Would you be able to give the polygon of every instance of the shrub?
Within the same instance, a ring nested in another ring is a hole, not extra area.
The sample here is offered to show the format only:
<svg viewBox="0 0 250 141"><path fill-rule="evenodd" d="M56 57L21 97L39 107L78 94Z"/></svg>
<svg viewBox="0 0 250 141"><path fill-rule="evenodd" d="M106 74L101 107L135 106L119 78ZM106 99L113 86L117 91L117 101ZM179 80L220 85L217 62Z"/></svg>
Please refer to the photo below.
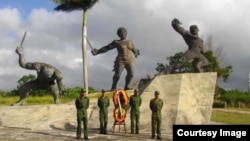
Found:
<svg viewBox="0 0 250 141"><path fill-rule="evenodd" d="M213 104L213 108L225 108L225 102L223 101L218 100L214 100Z"/></svg>

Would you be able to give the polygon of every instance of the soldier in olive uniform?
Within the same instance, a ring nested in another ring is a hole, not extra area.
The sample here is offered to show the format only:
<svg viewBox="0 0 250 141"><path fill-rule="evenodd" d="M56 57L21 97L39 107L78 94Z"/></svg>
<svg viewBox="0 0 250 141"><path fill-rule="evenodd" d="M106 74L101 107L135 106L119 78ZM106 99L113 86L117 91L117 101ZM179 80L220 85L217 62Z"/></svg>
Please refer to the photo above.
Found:
<svg viewBox="0 0 250 141"><path fill-rule="evenodd" d="M163 105L163 100L159 98L159 93L160 95L159 91L155 91L155 98L151 99L150 104L150 109L152 112L151 120L152 134L152 139L156 138L155 137L155 130L156 128L157 138L159 140L161 140L161 112Z"/></svg>
<svg viewBox="0 0 250 141"><path fill-rule="evenodd" d="M77 130L76 135L77 133L77 139L80 139L82 130L82 123L83 121L84 135L84 139L88 140L88 117L87 110L89 106L89 99L86 95L86 91L85 90L81 90L81 94L80 97L79 97L75 100L75 104L77 111Z"/></svg>
<svg viewBox="0 0 250 141"><path fill-rule="evenodd" d="M134 91L134 95L131 96L129 101L131 109L130 110L131 126L131 134L135 134L133 133L139 134L139 123L140 113L139 108L141 105L141 101L142 101L140 96L138 95L138 91L136 88ZM135 121L135 125L134 123ZM134 129L135 127L135 131Z"/></svg>
<svg viewBox="0 0 250 141"><path fill-rule="evenodd" d="M108 108L110 104L110 102L109 98L105 95L105 91L103 89L102 91L102 95L98 98L98 102L97 103L99 108L99 112L100 128L100 134L107 134L107 130L108 116Z"/></svg>

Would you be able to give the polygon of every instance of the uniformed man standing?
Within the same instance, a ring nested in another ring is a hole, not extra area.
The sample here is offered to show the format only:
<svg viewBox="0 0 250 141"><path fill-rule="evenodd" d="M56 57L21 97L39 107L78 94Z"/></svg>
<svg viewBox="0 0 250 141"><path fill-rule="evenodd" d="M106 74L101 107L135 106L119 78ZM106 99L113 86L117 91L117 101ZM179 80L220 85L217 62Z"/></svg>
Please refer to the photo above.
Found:
<svg viewBox="0 0 250 141"><path fill-rule="evenodd" d="M139 108L141 105L141 101L142 101L140 96L138 94L138 90L136 89L134 89L134 95L130 96L130 100L129 101L131 109L130 110L131 127L131 134L135 134L133 133L139 134L139 125L140 113ZM134 123L135 121L135 125Z"/></svg>
<svg viewBox="0 0 250 141"><path fill-rule="evenodd" d="M76 135L77 133L77 139L80 139L82 130L82 121L83 123L84 139L87 140L88 140L88 115L87 110L89 106L89 99L86 95L86 91L85 90L81 90L81 92L80 97L79 97L75 100L75 104L77 111L77 130Z"/></svg>
<svg viewBox="0 0 250 141"><path fill-rule="evenodd" d="M100 128L100 134L107 134L107 130L108 116L108 108L110 104L110 102L109 98L105 95L105 91L103 89L102 91L102 95L98 98L98 102L97 103L99 108L99 112Z"/></svg>
<svg viewBox="0 0 250 141"><path fill-rule="evenodd" d="M155 137L155 130L156 128L157 138L159 140L161 140L161 112L163 105L163 100L159 98L159 93L160 95L159 91L155 91L155 98L151 99L150 104L150 109L152 112L151 119L152 135L152 139L156 138Z"/></svg>

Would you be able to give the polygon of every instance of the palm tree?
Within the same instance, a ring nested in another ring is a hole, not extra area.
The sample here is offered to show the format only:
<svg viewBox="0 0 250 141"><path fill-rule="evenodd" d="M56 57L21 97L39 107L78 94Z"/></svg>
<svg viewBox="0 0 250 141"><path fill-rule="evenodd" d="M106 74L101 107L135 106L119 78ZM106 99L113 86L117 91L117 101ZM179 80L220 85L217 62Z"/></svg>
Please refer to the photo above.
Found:
<svg viewBox="0 0 250 141"><path fill-rule="evenodd" d="M70 12L76 10L83 10L83 14L82 29L82 52L83 66L83 70L84 78L83 76L84 82L84 87L86 91L87 95L88 93L88 77L87 66L86 49L87 43L86 39L87 35L87 10L93 7L98 1L99 0L52 0L53 2L57 4L57 5L54 9L54 10L59 11L63 11Z"/></svg>

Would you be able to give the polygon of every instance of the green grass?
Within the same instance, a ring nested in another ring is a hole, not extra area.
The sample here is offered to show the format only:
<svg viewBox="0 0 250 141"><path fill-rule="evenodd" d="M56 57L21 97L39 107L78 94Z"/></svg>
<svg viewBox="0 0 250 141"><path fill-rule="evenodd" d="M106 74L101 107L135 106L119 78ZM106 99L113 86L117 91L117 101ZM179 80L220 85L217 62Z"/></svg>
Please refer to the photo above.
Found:
<svg viewBox="0 0 250 141"><path fill-rule="evenodd" d="M53 104L53 97L50 95L46 95L44 96L28 96L26 99L25 105L31 105L48 104ZM4 106L13 104L14 103L19 100L19 96L14 96L4 97L0 95L0 106ZM59 98L61 103L66 103L74 100L77 98L64 97L63 98ZM102 94L98 93L92 93L87 96L91 99L96 99ZM106 92L106 95L110 98L112 98L113 94L113 92ZM132 93L133 92L128 92L128 95L131 95Z"/></svg>
<svg viewBox="0 0 250 141"><path fill-rule="evenodd" d="M225 111L218 111L214 110L213 109L212 114L211 120L217 122L225 123L230 124L250 124L250 111L249 113L245 113ZM236 110L240 111L242 110L238 109Z"/></svg>
<svg viewBox="0 0 250 141"><path fill-rule="evenodd" d="M233 110L237 110L235 111L239 110L242 111L246 111L250 112L250 108L239 108L229 107L224 109Z"/></svg>
<svg viewBox="0 0 250 141"><path fill-rule="evenodd" d="M0 105L4 106L9 105L10 105L14 102L18 100L19 97L17 96L10 97L6 97L0 96Z"/></svg>
<svg viewBox="0 0 250 141"><path fill-rule="evenodd" d="M28 96L26 99L26 100L25 104L28 105L32 105L47 104L53 104L53 97L49 95L45 95L47 96ZM9 97L0 97L0 105L3 106L10 105L18 101L19 100L19 96L13 96ZM74 99L71 98L60 98L60 100L63 104L64 103L68 102Z"/></svg>

